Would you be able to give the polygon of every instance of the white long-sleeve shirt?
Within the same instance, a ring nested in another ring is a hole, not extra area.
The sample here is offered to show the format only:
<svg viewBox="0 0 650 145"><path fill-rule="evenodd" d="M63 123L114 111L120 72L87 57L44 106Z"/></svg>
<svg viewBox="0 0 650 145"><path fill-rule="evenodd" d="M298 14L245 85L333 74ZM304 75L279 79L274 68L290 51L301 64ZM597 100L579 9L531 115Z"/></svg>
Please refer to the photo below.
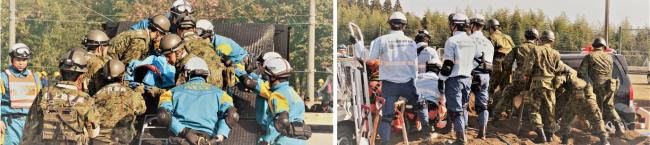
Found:
<svg viewBox="0 0 650 145"><path fill-rule="evenodd" d="M434 48L427 46L426 47L427 43L422 42L418 43L417 44L418 48L423 47L421 46L426 46L420 53L418 56L418 72L420 73L424 73L426 70L426 64L429 63L437 64L441 64L439 55L437 51Z"/></svg>
<svg viewBox="0 0 650 145"><path fill-rule="evenodd" d="M480 56L484 54L484 58L487 64L492 64L493 60L494 52L494 47L489 39L486 38L481 31L478 31L473 33L469 36L476 42L478 48L475 55L475 58L479 58ZM475 67L476 67L480 64L479 63L475 61L473 62L474 66Z"/></svg>

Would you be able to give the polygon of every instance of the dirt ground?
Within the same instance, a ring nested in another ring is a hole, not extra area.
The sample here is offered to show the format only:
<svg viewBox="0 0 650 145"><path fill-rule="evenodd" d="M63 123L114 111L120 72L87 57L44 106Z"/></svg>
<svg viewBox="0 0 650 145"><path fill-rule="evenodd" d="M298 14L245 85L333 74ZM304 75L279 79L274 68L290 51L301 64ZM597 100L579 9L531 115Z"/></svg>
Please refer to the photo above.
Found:
<svg viewBox="0 0 650 145"><path fill-rule="evenodd" d="M509 120L496 123L500 127L495 129L492 125L488 125L488 131L486 140L477 139L477 124L475 115L471 113L468 131L468 145L530 145L535 144L531 141L535 136L534 132L530 131L528 135L518 136L516 134L517 120ZM635 102L637 102L640 107L650 107L650 86L647 82L645 75L630 75L635 92ZM650 138L647 136L642 136L639 132L650 132L650 130L639 130L635 131L629 131L622 137L615 137L612 133L609 140L612 145L650 145ZM452 144L454 137L453 132L448 134L437 134L437 136L432 138L425 138L419 134L409 133L409 145L443 145ZM570 144L595 144L599 141L598 137L592 135L588 132L583 131L578 128L574 128L571 132L572 136L570 140ZM400 145L405 145L401 133L394 133L397 137L393 138L393 143ZM556 135L553 142L548 144L560 144L560 137Z"/></svg>

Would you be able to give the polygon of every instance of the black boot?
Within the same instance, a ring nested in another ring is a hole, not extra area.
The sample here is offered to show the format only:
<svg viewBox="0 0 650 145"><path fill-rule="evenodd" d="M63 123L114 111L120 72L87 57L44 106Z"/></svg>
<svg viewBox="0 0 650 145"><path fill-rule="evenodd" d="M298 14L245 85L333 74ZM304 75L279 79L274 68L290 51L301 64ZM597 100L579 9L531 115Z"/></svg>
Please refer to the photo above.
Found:
<svg viewBox="0 0 650 145"><path fill-rule="evenodd" d="M545 133L546 141L547 142L553 142L553 139L554 133L549 131L550 132L545 132L546 134Z"/></svg>
<svg viewBox="0 0 650 145"><path fill-rule="evenodd" d="M466 143L466 138L464 133L462 132L456 132L456 139L454 143L452 144L457 145L465 145Z"/></svg>
<svg viewBox="0 0 650 145"><path fill-rule="evenodd" d="M541 144L546 143L546 138L544 130L541 128L539 128L535 131L537 135L537 137L532 141L538 144Z"/></svg>
<svg viewBox="0 0 650 145"><path fill-rule="evenodd" d="M619 121L615 121L613 122L616 130L615 133L616 136L620 137L624 136L624 132L623 131L625 128L623 124L624 123L622 123Z"/></svg>
<svg viewBox="0 0 650 145"><path fill-rule="evenodd" d="M561 144L568 144L569 140L569 135L562 135L561 140Z"/></svg>
<svg viewBox="0 0 650 145"><path fill-rule="evenodd" d="M607 134L604 133L604 134L599 135L600 143L599 141L600 145L610 145L610 143L609 143Z"/></svg>
<svg viewBox="0 0 650 145"><path fill-rule="evenodd" d="M486 129L487 127L485 126L480 128L479 127L479 131L478 134L476 138L484 140L486 140Z"/></svg>

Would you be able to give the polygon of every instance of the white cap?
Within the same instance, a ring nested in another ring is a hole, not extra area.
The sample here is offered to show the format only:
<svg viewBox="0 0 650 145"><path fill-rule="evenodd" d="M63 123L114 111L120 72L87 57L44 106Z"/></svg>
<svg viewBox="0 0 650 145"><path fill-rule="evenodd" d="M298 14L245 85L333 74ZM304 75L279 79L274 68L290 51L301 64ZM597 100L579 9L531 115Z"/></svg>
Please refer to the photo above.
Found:
<svg viewBox="0 0 650 145"><path fill-rule="evenodd" d="M198 57L193 57L188 60L184 67L186 71L190 72L198 70L202 70L208 73L209 75L209 71L207 63L202 59Z"/></svg>
<svg viewBox="0 0 650 145"><path fill-rule="evenodd" d="M390 17L389 20L401 20L405 22L407 22L406 16L401 12L397 11L395 12L393 12Z"/></svg>
<svg viewBox="0 0 650 145"><path fill-rule="evenodd" d="M10 49L9 53L11 53L15 51L16 49L21 48L29 48L28 46L23 43L17 43L13 45Z"/></svg>

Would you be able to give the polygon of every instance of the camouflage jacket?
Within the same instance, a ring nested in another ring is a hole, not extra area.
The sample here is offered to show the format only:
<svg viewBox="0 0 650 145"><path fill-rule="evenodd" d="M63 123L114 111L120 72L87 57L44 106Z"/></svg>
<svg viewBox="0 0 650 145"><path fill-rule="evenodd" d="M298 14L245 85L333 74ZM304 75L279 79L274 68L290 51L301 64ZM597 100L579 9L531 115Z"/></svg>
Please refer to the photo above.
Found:
<svg viewBox="0 0 650 145"><path fill-rule="evenodd" d="M94 95L105 83L102 81L104 80L101 76L102 71L101 71L104 65L109 59L98 55L89 53L87 56L88 63L87 66L88 70L84 75L84 82L83 80L84 86L84 91L90 95Z"/></svg>
<svg viewBox="0 0 650 145"><path fill-rule="evenodd" d="M613 64L613 60L611 55L601 50L596 50L585 56L582 60L580 67L580 75L581 77L592 81L596 83L601 83L611 78L612 74Z"/></svg>
<svg viewBox="0 0 650 145"><path fill-rule="evenodd" d="M114 37L110 42L110 46L107 51L107 53L110 58L117 59L127 64L132 60L141 60L145 58L149 55L150 45L150 41L151 39L148 30L132 30L123 32Z"/></svg>
<svg viewBox="0 0 650 145"><path fill-rule="evenodd" d="M96 109L99 115L100 125L101 128L100 133L95 139L107 142L126 144L130 143L136 135L136 129L133 127L136 122L136 116L145 113L146 107L145 102L142 96L123 84L119 83L112 83L100 89L94 97L95 99Z"/></svg>
<svg viewBox="0 0 650 145"><path fill-rule="evenodd" d="M42 90L32 106L26 123L21 141L21 144L79 144L88 144L88 140L92 136L94 131L99 129L99 121L97 118L97 113L94 109L94 99L87 94L77 89L74 82L64 81L60 81L56 85L48 87Z"/></svg>
<svg viewBox="0 0 650 145"><path fill-rule="evenodd" d="M505 62L507 62L506 65L512 65L512 63L516 63L516 65L518 69L514 73L515 75L513 79L518 80L523 80L525 76L525 72L530 72L530 70L523 70L523 68L527 68L530 69L530 67L524 67L527 66L532 66L533 64L531 61L531 56L533 49L537 46L534 41L532 41L528 40L523 43L517 47L515 47L513 53L509 53L506 58Z"/></svg>
<svg viewBox="0 0 650 145"><path fill-rule="evenodd" d="M492 43L492 44L496 50L495 51L495 57L493 58L497 59L502 56L504 56L510 53L511 51L515 46L513 41L510 36L507 35L498 30L495 31L495 32L491 34L488 38Z"/></svg>
<svg viewBox="0 0 650 145"><path fill-rule="evenodd" d="M197 39L186 39L184 41L186 49L188 53L196 56L206 61L209 67L210 71L210 75L207 79L207 82L220 88L227 86L234 86L234 83L230 84L229 83L230 80L234 80L234 67L232 67L232 75L229 75L228 70L222 61L222 59L216 52L213 48L209 40Z"/></svg>
<svg viewBox="0 0 650 145"><path fill-rule="evenodd" d="M554 77L558 71L561 63L559 52L553 49L550 44L545 44L536 47L532 52L531 57L533 63L532 68L523 68L523 70L531 70L530 76L532 76L531 84L531 88L542 88L552 90L554 91L552 81Z"/></svg>

